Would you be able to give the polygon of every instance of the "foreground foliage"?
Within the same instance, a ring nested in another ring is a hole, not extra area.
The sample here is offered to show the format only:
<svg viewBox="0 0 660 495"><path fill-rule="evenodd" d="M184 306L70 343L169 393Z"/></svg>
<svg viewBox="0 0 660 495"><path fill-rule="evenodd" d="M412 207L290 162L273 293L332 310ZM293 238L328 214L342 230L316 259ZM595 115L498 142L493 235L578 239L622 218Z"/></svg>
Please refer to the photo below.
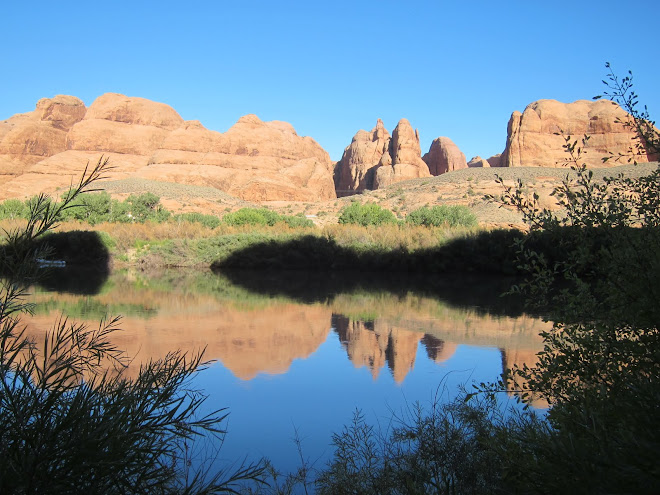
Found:
<svg viewBox="0 0 660 495"><path fill-rule="evenodd" d="M224 436L222 425L227 413L222 409L199 415L206 396L190 387L190 378L203 367L201 354L190 356L177 352L142 366L137 377L132 379L124 374L126 358L111 342L110 335L117 330L119 319L101 321L98 328L88 328L61 318L39 343L29 337L20 316L31 308L24 303L25 283L39 275L34 258L48 258L48 248L38 241L75 202L76 198L102 176L107 163L100 161L58 205L44 195L37 196L31 203L26 226L5 233L6 242L0 262L4 276L0 302L0 471L0 493L209 493L234 492L238 482L248 479L260 481L263 469L261 465L252 464L227 471L205 472L203 467L192 468L190 453L195 439Z"/></svg>

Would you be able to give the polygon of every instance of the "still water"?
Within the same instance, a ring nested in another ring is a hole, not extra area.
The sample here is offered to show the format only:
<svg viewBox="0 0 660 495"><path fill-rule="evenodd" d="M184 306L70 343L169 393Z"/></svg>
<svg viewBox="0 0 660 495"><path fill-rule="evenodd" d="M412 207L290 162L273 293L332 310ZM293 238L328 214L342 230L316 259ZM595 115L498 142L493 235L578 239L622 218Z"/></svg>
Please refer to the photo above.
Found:
<svg viewBox="0 0 660 495"><path fill-rule="evenodd" d="M386 428L394 417L403 417L415 403L430 404L435 398L453 395L460 384L495 380L505 367L532 361L542 345L538 333L551 325L525 313L512 301L498 297L508 287L509 281L458 277L411 278L376 278L371 274L341 275L294 273L213 273L209 271L169 270L157 272L117 271L109 275L55 271L48 282L32 290L31 302L35 303L34 315L26 319L30 335L42 335L61 314L95 326L104 315L124 315L113 341L135 359L127 370L134 375L146 359L163 357L170 351L178 349L193 352L205 349L205 358L214 361L195 378L194 385L209 394L208 409L229 408L228 433L220 451L220 458L229 461L267 457L282 471L291 471L299 465L299 455L293 437L301 439L304 458L321 468L331 453L331 435L349 422L358 407L370 422Z"/></svg>

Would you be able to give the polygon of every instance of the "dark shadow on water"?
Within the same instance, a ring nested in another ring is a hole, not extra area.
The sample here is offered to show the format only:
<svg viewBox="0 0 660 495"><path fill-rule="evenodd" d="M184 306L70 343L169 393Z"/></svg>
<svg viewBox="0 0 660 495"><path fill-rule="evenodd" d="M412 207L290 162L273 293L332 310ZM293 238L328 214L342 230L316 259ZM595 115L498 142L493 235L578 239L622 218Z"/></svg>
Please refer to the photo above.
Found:
<svg viewBox="0 0 660 495"><path fill-rule="evenodd" d="M327 302L338 295L362 292L372 293L387 292L402 298L411 294L442 300L451 306L471 308L487 313L516 317L526 312L522 300L516 296L501 296L519 279L503 276L465 275L447 274L443 275L357 273L343 272L338 273L295 270L266 271L248 270L216 270L216 273L228 279L230 283L255 293L271 297L284 296L305 303Z"/></svg>
<svg viewBox="0 0 660 495"><path fill-rule="evenodd" d="M47 249L47 261L57 262L50 266L46 263L34 273L31 270L29 282L53 291L84 295L90 295L97 294L110 275L110 254L97 232L87 231L69 231L49 234L40 239L29 247L30 252L42 252ZM7 246L0 246L0 256L6 256ZM60 262L64 262L64 266L56 266ZM1 274L6 277L8 273Z"/></svg>
<svg viewBox="0 0 660 495"><path fill-rule="evenodd" d="M381 250L341 246L335 240L320 236L306 236L285 240L272 240L251 245L212 265L212 270L228 278L231 283L257 293L274 296L283 295L304 302L323 302L338 294L360 291L385 291L402 296L410 292L439 299L455 306L476 308L490 313L517 316L526 311L520 298L512 296L502 297L519 279L514 245L524 234L514 230L495 230L453 239L440 246L410 252L404 249Z"/></svg>

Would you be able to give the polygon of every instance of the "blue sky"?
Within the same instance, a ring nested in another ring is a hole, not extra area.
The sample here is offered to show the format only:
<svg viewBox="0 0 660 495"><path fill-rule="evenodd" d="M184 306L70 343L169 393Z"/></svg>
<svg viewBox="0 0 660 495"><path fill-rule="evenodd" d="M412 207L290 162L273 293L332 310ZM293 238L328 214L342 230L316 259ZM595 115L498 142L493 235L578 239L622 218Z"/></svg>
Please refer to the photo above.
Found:
<svg viewBox="0 0 660 495"><path fill-rule="evenodd" d="M0 7L0 28L5 42L0 59L0 120L33 109L37 99L63 93L78 96L88 105L106 91L138 96L169 104L186 119L198 119L209 129L225 131L241 116L252 112L264 120L290 121L300 135L312 136L337 160L358 129L371 129L380 117L390 133L402 117L419 129L423 154L437 136L449 136L469 158L478 154L484 157L503 151L509 114L538 99L551 98L566 102L589 98L602 92L607 60L620 75L633 70L636 89L654 117L660 115L659 68L654 54L660 6L658 0L600 1L378 1L184 1L44 2L10 0Z"/></svg>

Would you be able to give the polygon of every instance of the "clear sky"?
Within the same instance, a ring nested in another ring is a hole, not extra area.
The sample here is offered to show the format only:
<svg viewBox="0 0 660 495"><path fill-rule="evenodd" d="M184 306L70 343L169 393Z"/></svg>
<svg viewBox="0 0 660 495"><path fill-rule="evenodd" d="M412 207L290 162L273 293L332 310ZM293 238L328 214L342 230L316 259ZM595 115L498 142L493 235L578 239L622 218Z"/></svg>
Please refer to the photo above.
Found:
<svg viewBox="0 0 660 495"><path fill-rule="evenodd" d="M0 120L33 109L38 99L64 93L80 97L88 106L102 93L113 92L142 97L169 104L185 119L198 119L209 129L225 131L241 116L252 112L264 120L290 121L300 135L312 136L337 161L358 129L371 129L380 117L390 133L400 118L407 118L420 133L423 154L436 136L449 136L468 157L487 156L503 151L509 115L535 100L546 98L569 102L602 93L607 60L621 76L632 69L638 94L656 119L660 120L659 67L656 54L659 0L595 1L444 1L281 0L277 1L119 1L101 2L6 0L0 7L0 31L3 37L0 86Z"/></svg>

